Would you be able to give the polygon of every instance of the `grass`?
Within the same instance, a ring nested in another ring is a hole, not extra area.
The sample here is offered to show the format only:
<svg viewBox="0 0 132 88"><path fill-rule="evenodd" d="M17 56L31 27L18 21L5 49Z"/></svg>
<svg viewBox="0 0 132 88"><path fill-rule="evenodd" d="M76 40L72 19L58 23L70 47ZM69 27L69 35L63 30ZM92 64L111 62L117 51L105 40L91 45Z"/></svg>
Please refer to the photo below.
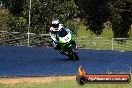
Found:
<svg viewBox="0 0 132 88"><path fill-rule="evenodd" d="M98 36L96 34L92 33L88 28L88 31L86 26L80 25L78 30L77 31L77 35L80 36L85 36L92 37L96 37ZM111 28L107 27L106 26L103 30L102 34L97 37L100 37L109 38L113 38L113 33Z"/></svg>
<svg viewBox="0 0 132 88"><path fill-rule="evenodd" d="M91 32L90 32L89 28L87 31L87 27L82 24L84 23L80 23L79 28L77 31L77 35L80 36L85 36L92 37L96 37L97 35ZM113 29L107 26L106 25L102 31L101 35L100 35L97 37L101 37L108 38L113 38L114 32L111 30ZM129 38L132 38L132 26L128 33L129 34ZM131 30L131 31L130 32L130 30Z"/></svg>
<svg viewBox="0 0 132 88"><path fill-rule="evenodd" d="M79 47L88 48L102 50L111 50L111 46L112 42L111 44L111 39L105 38L95 38L83 37L85 38L81 37L83 38L78 38L76 41Z"/></svg>
<svg viewBox="0 0 132 88"><path fill-rule="evenodd" d="M99 50L112 50L112 39L110 38L96 37L78 37L80 38L76 38L76 40L78 47L85 48L87 48ZM126 42L122 42L114 40L114 41L113 45L114 43L113 48L114 50L118 50L123 51L121 50L126 51L132 51L132 39L127 39Z"/></svg>
<svg viewBox="0 0 132 88"><path fill-rule="evenodd" d="M114 34L112 30L113 29L107 26L105 26L105 28L103 30L102 34L98 36L90 31L89 29L87 30L86 31L87 27L83 25L82 26L82 22L81 25L80 25L78 30L77 31L77 35L78 37L83 36L88 37L90 38L84 38L84 39L79 41L78 39L77 41L81 47L84 47L89 48L89 47L93 49L95 48L98 49L107 50L111 50L112 48L112 39ZM115 44L114 48L117 50L132 50L132 40L130 39L128 40L127 40L126 44L118 44L115 40L114 42ZM129 33L128 33L130 37L131 39L132 37L132 33L130 30ZM96 45L93 43L94 41L96 44Z"/></svg>
<svg viewBox="0 0 132 88"><path fill-rule="evenodd" d="M78 30L77 31L77 35L78 37L83 36L85 36L85 39L84 37L80 38L77 38L76 41L79 47L83 48L87 48L99 50L112 50L112 44L113 32L111 28L106 26L105 27L103 30L102 34L98 36L91 32L89 31L91 30L86 30L87 28L86 26L80 25ZM126 44L118 44L118 42L116 41L114 41L114 50L126 51L130 51L132 50L131 46L132 48L132 39L128 39L126 42ZM131 34L129 30L130 38L132 38L132 32Z"/></svg>
<svg viewBox="0 0 132 88"><path fill-rule="evenodd" d="M56 81L49 83L26 83L12 84L0 84L0 88L131 88L132 86L132 82L128 84L89 84L81 85L77 84L76 80L71 80L65 81L67 80L63 81L57 81L56 79Z"/></svg>

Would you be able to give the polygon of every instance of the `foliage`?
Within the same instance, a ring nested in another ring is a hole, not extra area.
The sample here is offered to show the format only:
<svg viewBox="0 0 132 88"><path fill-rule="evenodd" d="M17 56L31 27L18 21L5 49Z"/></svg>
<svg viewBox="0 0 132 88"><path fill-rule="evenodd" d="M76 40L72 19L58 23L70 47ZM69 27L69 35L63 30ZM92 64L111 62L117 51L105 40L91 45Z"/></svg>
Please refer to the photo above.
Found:
<svg viewBox="0 0 132 88"><path fill-rule="evenodd" d="M14 15L18 15L25 9L23 8L24 2L26 0L2 0L3 3L5 7L9 9L10 12Z"/></svg>
<svg viewBox="0 0 132 88"><path fill-rule="evenodd" d="M72 18L75 14L76 16L77 11L74 3L73 0L68 1L64 1L62 2L58 0L34 0L32 3L32 16L31 14L32 18L31 25L32 28L32 32L39 33L46 33L50 30L49 29L51 22L52 19L58 19L63 23L65 24L67 20Z"/></svg>
<svg viewBox="0 0 132 88"><path fill-rule="evenodd" d="M53 19L59 19L62 23L70 28L75 32L79 29L80 22L76 22L75 19L77 20L79 17L86 21L86 23L85 23L89 30L98 36L103 32L105 22L110 21L112 24L112 29L114 33L113 37L129 37L130 26L132 23L132 1L130 0L32 0L31 19L31 23L30 32L39 33L48 33L49 31L50 26L52 18ZM31 0L1 0L4 8L1 8L5 10L5 14L0 14L0 30L18 31L21 32L27 32L27 29L29 25L29 1Z"/></svg>
<svg viewBox="0 0 132 88"><path fill-rule="evenodd" d="M56 19L56 18L60 20L64 24L66 24L68 20L73 19L73 17L77 15L77 9L76 5L75 5L73 0L32 0L31 13L31 25L30 32L39 33L48 33L51 22L52 19ZM6 10L7 8L10 13L9 17L8 15L9 20L7 24L8 24L8 30L11 31L27 32L27 29L29 24L28 19L29 21L29 1L31 0L2 0L3 3Z"/></svg>
<svg viewBox="0 0 132 88"><path fill-rule="evenodd" d="M111 16L110 20L112 24L112 28L114 33L114 37L119 38L117 37L121 38L125 38L129 37L129 34L128 33L130 29L130 27L132 23L132 2L129 0L118 0L114 1L109 1L108 4L109 9Z"/></svg>
<svg viewBox="0 0 132 88"><path fill-rule="evenodd" d="M15 31L24 33L28 31L27 30L26 26L27 20L25 18L21 17L14 16L10 15L9 18L9 20L7 24L8 24L8 31L12 32Z"/></svg>
<svg viewBox="0 0 132 88"><path fill-rule="evenodd" d="M9 14L6 10L2 9L0 9L0 31L2 31L7 30L7 29L9 18L8 19Z"/></svg>
<svg viewBox="0 0 132 88"><path fill-rule="evenodd" d="M104 29L103 23L107 21L108 16L109 16L106 8L106 4L105 0L76 0L78 1L75 0L85 13L86 15L85 16L85 20L88 22L86 24L93 33L97 34L97 36L101 34L102 32L103 27ZM84 18L84 15L81 16Z"/></svg>
<svg viewBox="0 0 132 88"><path fill-rule="evenodd" d="M129 37L128 34L128 33L130 29L130 27L132 23L132 1L130 0L74 0L79 7L84 11L86 15L85 16L86 22L87 20L87 25L91 30L94 33L98 36L99 35L102 33L103 25L103 23L109 20L112 24L112 29L114 33L114 37Z"/></svg>

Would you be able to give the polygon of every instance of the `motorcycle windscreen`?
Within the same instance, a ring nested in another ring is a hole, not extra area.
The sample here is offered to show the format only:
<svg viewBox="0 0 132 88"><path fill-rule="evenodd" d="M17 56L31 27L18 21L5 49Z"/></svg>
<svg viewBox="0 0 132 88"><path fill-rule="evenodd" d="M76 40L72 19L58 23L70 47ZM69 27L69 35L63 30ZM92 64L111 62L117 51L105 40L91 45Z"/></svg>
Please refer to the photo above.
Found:
<svg viewBox="0 0 132 88"><path fill-rule="evenodd" d="M59 37L64 37L69 33L64 29L60 30L58 33Z"/></svg>

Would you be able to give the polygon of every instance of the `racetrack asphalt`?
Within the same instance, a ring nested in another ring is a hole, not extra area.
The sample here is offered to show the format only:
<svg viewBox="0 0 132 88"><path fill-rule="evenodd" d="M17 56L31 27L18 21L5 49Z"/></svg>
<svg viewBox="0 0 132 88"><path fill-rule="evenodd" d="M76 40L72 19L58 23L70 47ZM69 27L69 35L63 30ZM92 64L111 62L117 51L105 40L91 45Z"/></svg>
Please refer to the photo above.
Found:
<svg viewBox="0 0 132 88"><path fill-rule="evenodd" d="M56 51L52 48L33 47L7 46L0 46L0 77L4 77L21 76L50 76L69 75L76 75L78 72L78 68L81 64L85 70L88 74L99 73L110 73L108 72L117 73L123 72L125 73L129 73L131 68L132 68L132 52L130 51L123 52L106 50L96 50L84 49L80 49L78 50L78 54L80 58L80 61L76 61L68 60L68 58L66 56L62 55L57 51Z"/></svg>

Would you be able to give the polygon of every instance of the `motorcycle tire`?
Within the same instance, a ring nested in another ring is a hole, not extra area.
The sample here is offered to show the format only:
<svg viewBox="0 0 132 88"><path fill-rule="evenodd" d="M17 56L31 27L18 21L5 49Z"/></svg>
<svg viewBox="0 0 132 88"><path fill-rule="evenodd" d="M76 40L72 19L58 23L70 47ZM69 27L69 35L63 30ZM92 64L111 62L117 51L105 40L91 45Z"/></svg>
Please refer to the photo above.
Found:
<svg viewBox="0 0 132 88"><path fill-rule="evenodd" d="M75 52L71 52L70 56L69 54L69 59L76 61L80 60L79 59L79 57L77 53Z"/></svg>

